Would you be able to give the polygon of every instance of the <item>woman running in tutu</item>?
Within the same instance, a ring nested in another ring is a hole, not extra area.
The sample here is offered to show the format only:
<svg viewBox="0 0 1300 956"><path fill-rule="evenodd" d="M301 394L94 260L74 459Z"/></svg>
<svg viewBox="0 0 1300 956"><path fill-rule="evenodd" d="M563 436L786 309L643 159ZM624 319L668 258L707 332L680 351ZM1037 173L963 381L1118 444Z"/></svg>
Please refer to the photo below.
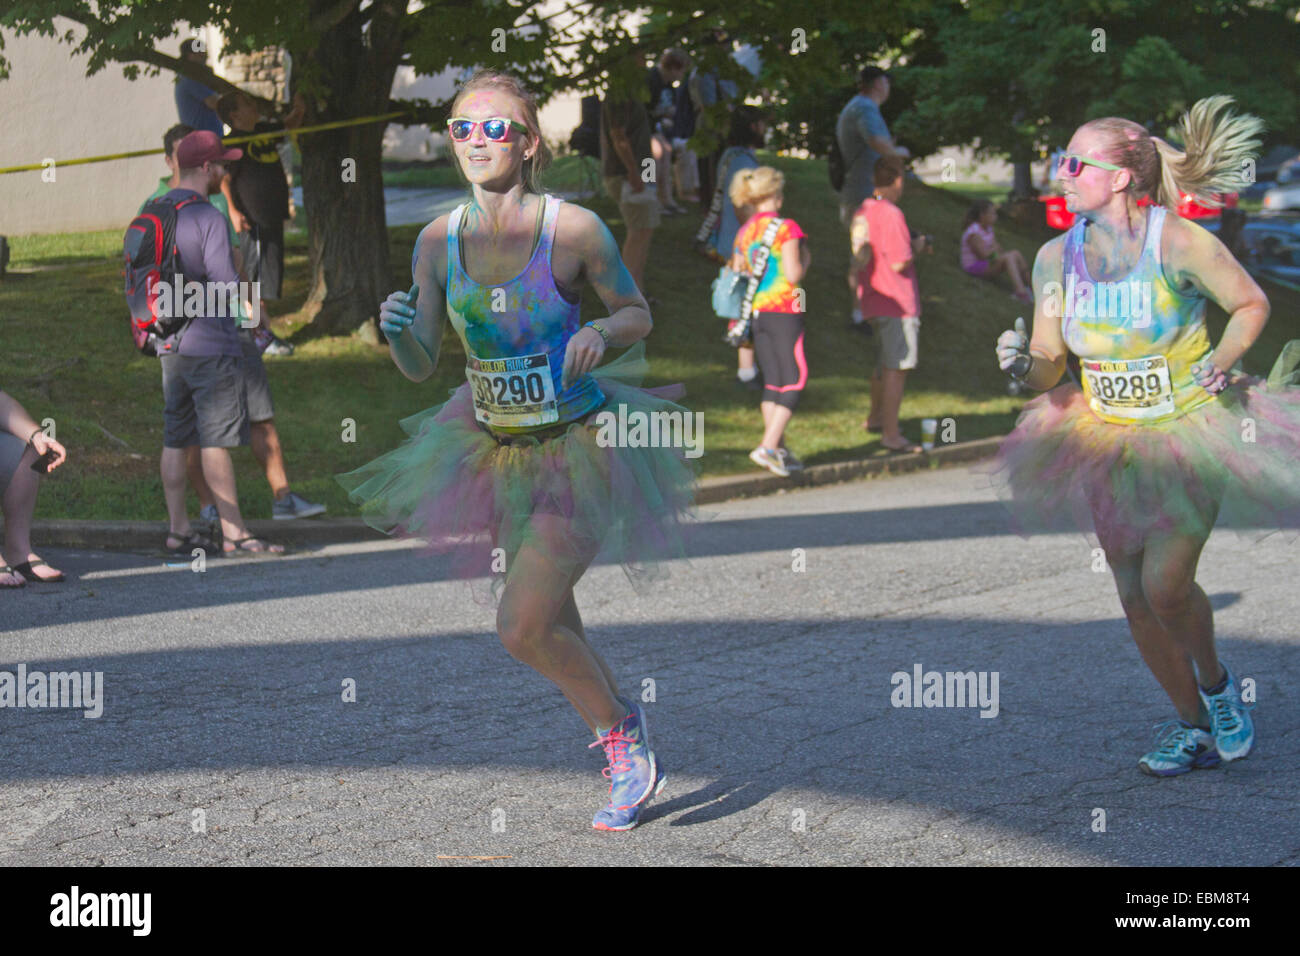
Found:
<svg viewBox="0 0 1300 956"><path fill-rule="evenodd" d="M610 668L587 641L572 589L599 551L622 564L636 583L659 561L684 554L680 532L693 495L694 471L680 448L620 447L598 420L603 408L632 422L658 413L688 414L662 395L633 386L646 371L641 340L651 331L652 318L605 225L593 212L540 192L537 178L549 161L532 96L513 76L481 71L466 83L453 103L448 127L457 161L472 188L472 200L428 225L417 240L412 267L415 288L390 295L381 308L381 324L397 367L414 382L430 378L439 358L445 314L465 346L467 381L444 403L402 421L411 437L399 448L339 479L373 527L428 539L431 550L454 554L458 575L478 578L503 569L492 585L499 598L497 630L508 652L556 683L595 734L609 761L610 801L592 820L598 830L634 828L641 807L664 787L664 769L650 746L641 704L620 696ZM579 323L580 288L586 280L611 314L597 322ZM608 348L637 345L608 366L596 368Z"/></svg>
<svg viewBox="0 0 1300 956"><path fill-rule="evenodd" d="M1032 341L1026 341L1022 322L997 340L1000 366L1038 390L1053 389L1030 402L1001 448L993 470L1022 532L1076 526L1095 531L1112 570L1130 629L1142 657L1176 707L1178 719L1157 727L1157 748L1139 759L1139 768L1164 777L1245 757L1254 745L1254 728L1237 679L1216 657L1211 604L1194 579L1201 550L1217 519L1269 529L1293 526L1300 513L1300 472L1294 467L1300 442L1300 389L1274 388L1233 370L1269 319L1269 303L1259 287L1219 241L1203 228L1167 212L1185 191L1204 200L1241 186L1241 171L1258 144L1261 121L1229 111L1230 98L1217 96L1199 102L1182 118L1183 153L1126 119L1092 119L1077 130L1059 167L1068 209L1079 217L1071 229L1039 250L1032 274L1036 300ZM1209 340L1204 319L1207 298L1231 316L1217 349ZM1082 385L1058 384L1066 367L1067 349L1080 358ZM1136 204L1145 195L1158 205Z"/></svg>

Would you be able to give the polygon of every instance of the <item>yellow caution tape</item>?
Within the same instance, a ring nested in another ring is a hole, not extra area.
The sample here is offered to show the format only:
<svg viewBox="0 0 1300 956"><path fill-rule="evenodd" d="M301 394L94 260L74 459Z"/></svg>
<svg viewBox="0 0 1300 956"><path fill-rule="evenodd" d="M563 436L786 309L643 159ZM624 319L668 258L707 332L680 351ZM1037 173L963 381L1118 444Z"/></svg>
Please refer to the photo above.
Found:
<svg viewBox="0 0 1300 956"><path fill-rule="evenodd" d="M397 117L408 115L407 110L301 127L257 134L222 138L224 146L258 140L274 139L290 136L295 142L299 135L330 129L390 120ZM88 164L165 153L163 148L141 150L66 160L54 160L54 167ZM8 167L0 167L0 175L19 172L43 170L49 167L46 162Z"/></svg>

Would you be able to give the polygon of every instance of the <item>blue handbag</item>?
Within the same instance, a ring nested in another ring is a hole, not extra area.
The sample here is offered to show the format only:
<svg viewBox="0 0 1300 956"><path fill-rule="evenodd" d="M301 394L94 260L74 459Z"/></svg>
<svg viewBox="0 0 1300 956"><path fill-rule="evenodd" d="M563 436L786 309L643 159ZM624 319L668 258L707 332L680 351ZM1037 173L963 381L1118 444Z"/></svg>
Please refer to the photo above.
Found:
<svg viewBox="0 0 1300 956"><path fill-rule="evenodd" d="M739 319L747 286L748 276L734 271L727 266L723 266L712 283L712 308L718 317L731 320Z"/></svg>
<svg viewBox="0 0 1300 956"><path fill-rule="evenodd" d="M718 277L712 282L712 308L718 317L730 320L740 320L747 317L746 301L751 300L766 269L772 246L783 220L774 217L769 223L760 241L761 245L755 260L755 273L751 274L735 272L725 265L720 269Z"/></svg>

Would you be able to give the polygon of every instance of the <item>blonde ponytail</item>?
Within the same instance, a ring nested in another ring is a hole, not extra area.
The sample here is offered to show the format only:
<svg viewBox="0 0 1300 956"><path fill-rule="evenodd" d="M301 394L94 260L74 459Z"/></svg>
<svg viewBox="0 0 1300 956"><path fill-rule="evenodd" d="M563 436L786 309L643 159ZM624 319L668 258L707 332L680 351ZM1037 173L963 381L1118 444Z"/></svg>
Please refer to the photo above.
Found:
<svg viewBox="0 0 1300 956"><path fill-rule="evenodd" d="M1180 151L1158 137L1151 137L1160 158L1160 180L1156 201L1167 206L1178 206L1180 193L1189 193L1203 203L1220 205L1214 194L1239 191L1248 184L1249 178L1245 175L1250 163L1260 150L1264 122L1251 114L1237 114L1229 109L1233 99L1225 95L1217 95L1199 101L1180 119L1179 136L1185 145L1185 151Z"/></svg>
<svg viewBox="0 0 1300 956"><path fill-rule="evenodd" d="M1083 127L1105 134L1109 142L1104 152L1107 159L1129 170L1132 175L1128 190L1137 198L1149 195L1156 203L1171 208L1179 206L1182 193L1190 194L1203 204L1216 206L1221 204L1214 194L1241 190L1248 182L1247 165L1260 148L1264 123L1251 114L1237 114L1229 109L1233 101L1228 95L1216 95L1198 101L1179 121L1178 132L1186 151L1179 151L1161 138L1151 136L1144 127L1127 119L1108 117L1086 122Z"/></svg>

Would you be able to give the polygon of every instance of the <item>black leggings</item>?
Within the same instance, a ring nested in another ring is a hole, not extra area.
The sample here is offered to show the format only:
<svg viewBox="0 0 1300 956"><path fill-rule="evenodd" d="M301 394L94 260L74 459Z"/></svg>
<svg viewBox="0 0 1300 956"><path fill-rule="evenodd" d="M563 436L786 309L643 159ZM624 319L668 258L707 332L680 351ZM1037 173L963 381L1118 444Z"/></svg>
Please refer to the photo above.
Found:
<svg viewBox="0 0 1300 956"><path fill-rule="evenodd" d="M794 411L807 381L808 371L804 353L804 327L801 313L760 312L754 315L752 334L757 361L764 381L763 400L773 402Z"/></svg>

